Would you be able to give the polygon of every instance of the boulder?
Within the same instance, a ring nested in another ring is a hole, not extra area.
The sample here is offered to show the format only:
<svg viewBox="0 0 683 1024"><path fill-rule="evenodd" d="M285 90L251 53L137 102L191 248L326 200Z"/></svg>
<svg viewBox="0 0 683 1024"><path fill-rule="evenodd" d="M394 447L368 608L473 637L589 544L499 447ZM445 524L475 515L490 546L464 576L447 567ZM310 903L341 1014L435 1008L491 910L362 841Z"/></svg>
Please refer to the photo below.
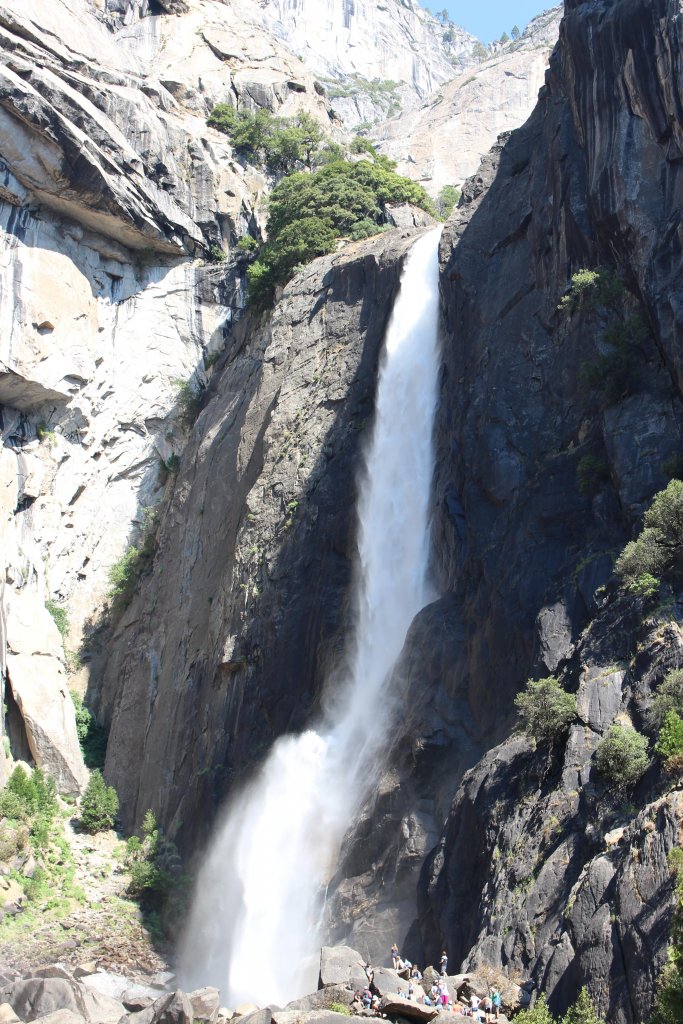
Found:
<svg viewBox="0 0 683 1024"><path fill-rule="evenodd" d="M267 1024L271 1024L272 1016L272 1010L268 1007L262 1009L258 1009L245 1015L241 1019L240 1024Z"/></svg>
<svg viewBox="0 0 683 1024"><path fill-rule="evenodd" d="M209 1022L212 1024L218 1018L220 1002L218 989L210 987L206 987L191 992L188 997L192 1006L194 1019L196 1021Z"/></svg>
<svg viewBox="0 0 683 1024"><path fill-rule="evenodd" d="M150 1007L130 1015L128 1019L131 1024L193 1024L193 1010L188 996L180 990L159 997Z"/></svg>
<svg viewBox="0 0 683 1024"><path fill-rule="evenodd" d="M405 979L399 976L397 972L388 968L380 967L374 969L373 981L370 989L381 997L385 996L396 995L407 990L407 983Z"/></svg>
<svg viewBox="0 0 683 1024"><path fill-rule="evenodd" d="M319 979L318 984L319 989L334 985L349 985L354 989L364 987L367 983L367 977L363 966L365 961L359 952L347 946L340 946L330 947L324 946L321 950Z"/></svg>
<svg viewBox="0 0 683 1024"><path fill-rule="evenodd" d="M10 989L8 1001L17 1015L24 1021L29 1022L58 1010L69 1010L80 1016L82 1006L77 985L73 982L60 978L30 978L16 981Z"/></svg>
<svg viewBox="0 0 683 1024"><path fill-rule="evenodd" d="M86 977L93 974L97 973L98 969L98 964L94 961L80 963L74 970L73 974L74 978L79 979Z"/></svg>
<svg viewBox="0 0 683 1024"><path fill-rule="evenodd" d="M329 1007L331 1003L336 1002L351 1006L353 999L354 990L347 986L330 986L296 1000L291 1001L283 1008L287 1011L294 1010L303 1011L316 1010ZM362 986L357 986L357 988L365 987L365 981ZM272 1019L275 1020L275 1012Z"/></svg>
<svg viewBox="0 0 683 1024"><path fill-rule="evenodd" d="M67 1009L61 1009L54 1011L39 1018L42 1024L86 1024L85 1018L79 1014Z"/></svg>
<svg viewBox="0 0 683 1024"><path fill-rule="evenodd" d="M72 976L64 967L59 964L52 964L32 970L32 976L36 978L61 978L71 982Z"/></svg>
<svg viewBox="0 0 683 1024"><path fill-rule="evenodd" d="M277 1020L277 1024L348 1024L348 1015L339 1013L329 1009L312 1010L307 1012L295 1011L280 1011L273 1017L273 1021Z"/></svg>
<svg viewBox="0 0 683 1024"><path fill-rule="evenodd" d="M245 1017L258 1011L259 1007L256 1004L249 1002L238 1004L234 1011L235 1016Z"/></svg>
<svg viewBox="0 0 683 1024"><path fill-rule="evenodd" d="M391 1017L395 1015L411 1020L425 1022L431 1021L440 1014L437 1007L429 1007L413 1001L401 998L395 998L391 996L384 996L380 1002L380 1012Z"/></svg>
<svg viewBox="0 0 683 1024"><path fill-rule="evenodd" d="M16 1014L12 1007L9 1003L2 1003L0 1006L0 1024L21 1024L20 1019Z"/></svg>
<svg viewBox="0 0 683 1024"><path fill-rule="evenodd" d="M78 796L86 787L88 776L77 736L74 705L69 693L67 679L62 662L63 650L61 637L54 621L37 594L17 591L12 597L7 614L7 669L12 695L21 715L30 751L35 762L55 779L58 791L63 795Z"/></svg>

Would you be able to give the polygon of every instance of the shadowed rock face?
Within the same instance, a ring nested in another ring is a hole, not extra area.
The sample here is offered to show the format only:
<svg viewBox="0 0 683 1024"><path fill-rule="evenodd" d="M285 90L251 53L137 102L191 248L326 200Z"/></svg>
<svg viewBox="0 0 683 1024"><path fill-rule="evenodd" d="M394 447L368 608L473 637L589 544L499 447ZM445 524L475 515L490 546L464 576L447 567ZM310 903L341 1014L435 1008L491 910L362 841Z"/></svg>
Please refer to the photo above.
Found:
<svg viewBox="0 0 683 1024"><path fill-rule="evenodd" d="M120 621L111 642L98 699L103 714L111 724L106 773L118 789L127 826L139 823L149 806L175 831L181 827L186 849L198 842L197 823L211 820L221 796L282 732L302 727L313 715L325 674L343 658L349 586L355 542L355 481L359 448L372 418L378 353L399 280L402 260L416 236L392 232L311 264L287 288L271 319L240 330L186 449L174 493L165 512L153 573Z"/></svg>
<svg viewBox="0 0 683 1024"><path fill-rule="evenodd" d="M455 964L500 966L548 991L554 1008L563 1011L586 982L602 1011L618 1022L642 1021L651 1010L656 975L663 961L672 907L667 853L677 841L683 807L656 765L627 800L615 798L594 772L592 758L599 740L616 720L643 728L642 712L667 670L682 664L680 594L667 595L659 611L599 588L608 582L615 555L637 528L652 495L668 483L665 463L680 447L683 431L678 344L680 292L680 20L676 3L628 0L612 4L570 4L537 110L522 129L502 139L465 187L464 200L443 234L444 364L437 430L434 568L446 596L416 617L397 674L406 691L406 714L397 731L394 755L378 792L350 833L329 904L334 936L373 954L397 934L411 959L435 963L444 947ZM496 746L515 724L514 696L528 678L555 673L578 698L579 720L553 758L518 735ZM574 272L604 266L624 280L625 292L609 305L579 305L571 315L557 308ZM634 321L643 329L618 373L608 358ZM425 864L424 853L446 814L446 827ZM601 381L587 373L589 363L609 368ZM586 457L600 464L599 474L586 480ZM418 886L419 920L410 922Z"/></svg>
<svg viewBox="0 0 683 1024"><path fill-rule="evenodd" d="M640 813L618 811L592 770L591 759L599 738L616 718L642 725L638 703L680 658L680 642L670 639L663 664L659 641L613 593L597 602L594 590L606 581L614 554L638 525L645 504L669 480L663 465L681 440L680 306L680 16L677 2L626 0L615 4L569 3L540 103L527 125L499 144L466 187L463 204L445 231L442 246L446 341L436 480L436 563L444 586L461 597L468 697L475 716L499 723L512 720L512 697L529 675L561 674L566 687L579 693L579 717L563 753L549 765L520 738L492 751L464 780L421 885L421 933L431 958L444 943L456 960L499 963L535 979L562 1009L586 981L610 1020L641 1020L649 1011L671 911L667 851L676 840L681 811L678 794L664 795L667 783L653 770L632 798ZM556 309L572 274L583 267L612 267L628 288L615 307L561 313ZM641 343L629 352L628 374L613 388L586 386L584 367L614 349L604 339L610 330L621 331L634 315L646 325ZM680 608L677 600L657 618L657 627L679 637ZM585 456L600 460L600 479L580 487ZM616 826L626 829L616 840L607 833Z"/></svg>

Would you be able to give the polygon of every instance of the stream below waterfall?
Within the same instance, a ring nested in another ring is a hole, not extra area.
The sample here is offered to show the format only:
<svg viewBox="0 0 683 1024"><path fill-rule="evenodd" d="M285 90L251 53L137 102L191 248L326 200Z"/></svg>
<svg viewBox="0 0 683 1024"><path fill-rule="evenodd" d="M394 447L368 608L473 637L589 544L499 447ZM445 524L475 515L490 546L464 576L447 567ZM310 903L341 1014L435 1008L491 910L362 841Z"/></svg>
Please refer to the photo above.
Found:
<svg viewBox="0 0 683 1024"><path fill-rule="evenodd" d="M344 672L335 674L334 693L326 693L323 719L301 735L280 737L252 782L231 802L221 817L199 873L192 910L181 953L181 976L186 987L215 984L228 1006L250 1001L262 1006L272 1001L281 1005L317 987L320 918L325 884L334 872L342 839L381 771L397 706L387 684L414 615L435 596L428 580L430 499L433 468L433 424L439 362L438 329L438 228L418 238L406 259L381 358L373 433L364 456L359 483L357 559L354 600L356 622Z"/></svg>

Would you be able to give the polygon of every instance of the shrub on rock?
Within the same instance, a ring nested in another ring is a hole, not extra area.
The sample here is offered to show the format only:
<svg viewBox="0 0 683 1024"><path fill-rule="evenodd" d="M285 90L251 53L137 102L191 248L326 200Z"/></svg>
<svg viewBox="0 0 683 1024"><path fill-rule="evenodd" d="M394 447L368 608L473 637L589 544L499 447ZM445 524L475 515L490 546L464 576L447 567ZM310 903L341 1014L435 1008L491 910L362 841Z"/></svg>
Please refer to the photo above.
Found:
<svg viewBox="0 0 683 1024"><path fill-rule="evenodd" d="M613 725L596 749L595 758L596 769L604 778L611 788L618 790L628 790L636 784L645 772L649 763L647 738L633 728L617 725Z"/></svg>
<svg viewBox="0 0 683 1024"><path fill-rule="evenodd" d="M683 716L683 670L677 669L669 672L658 688L650 706L645 713L646 722L649 728L660 730L669 711L675 711L679 716Z"/></svg>
<svg viewBox="0 0 683 1024"><path fill-rule="evenodd" d="M514 699L527 734L537 742L554 742L568 731L570 724L577 718L576 698L565 691L555 677L549 677L539 680L529 680L524 691Z"/></svg>
<svg viewBox="0 0 683 1024"><path fill-rule="evenodd" d="M670 772L678 772L683 771L683 718L674 710L669 710L665 716L655 749L657 753L663 760L665 769Z"/></svg>

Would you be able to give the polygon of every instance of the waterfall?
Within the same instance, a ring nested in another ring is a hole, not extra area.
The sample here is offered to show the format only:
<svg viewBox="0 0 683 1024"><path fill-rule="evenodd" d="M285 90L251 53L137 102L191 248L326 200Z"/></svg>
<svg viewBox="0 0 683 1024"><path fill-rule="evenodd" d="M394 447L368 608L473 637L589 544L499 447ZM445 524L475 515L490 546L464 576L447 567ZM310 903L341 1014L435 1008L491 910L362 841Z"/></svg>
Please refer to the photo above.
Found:
<svg viewBox="0 0 683 1024"><path fill-rule="evenodd" d="M358 500L358 561L356 577L356 627L345 674L335 677L334 693L326 693L326 710L316 728L277 740L257 777L230 805L220 823L199 875L190 920L181 953L181 971L185 986L215 984L228 1004L286 1002L316 987L321 893L334 870L342 838L381 769L396 705L386 685L414 615L432 598L428 578L430 489L433 467L432 436L438 366L438 229L421 237L409 252L386 336L378 380L374 429L365 455Z"/></svg>

